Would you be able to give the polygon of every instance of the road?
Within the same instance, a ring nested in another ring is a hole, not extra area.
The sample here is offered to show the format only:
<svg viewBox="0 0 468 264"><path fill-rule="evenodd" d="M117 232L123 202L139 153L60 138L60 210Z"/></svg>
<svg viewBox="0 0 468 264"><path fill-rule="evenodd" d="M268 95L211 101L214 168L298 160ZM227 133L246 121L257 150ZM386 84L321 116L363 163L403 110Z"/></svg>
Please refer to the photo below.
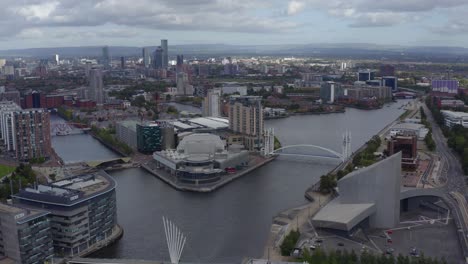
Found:
<svg viewBox="0 0 468 264"><path fill-rule="evenodd" d="M441 129L435 121L430 111L425 104L422 104L427 117L427 121L432 125L432 133L436 146L436 150L439 154L446 165L447 169L447 182L441 189L446 195L446 200L453 213L456 225L459 231L459 238L462 245L464 255L468 260L468 245L467 236L468 232L467 224L465 224L465 219L468 219L468 214L467 210L466 199L454 199L459 196L457 193L465 195L467 188L465 178L460 161L456 154L449 147ZM466 204L459 204L464 203Z"/></svg>

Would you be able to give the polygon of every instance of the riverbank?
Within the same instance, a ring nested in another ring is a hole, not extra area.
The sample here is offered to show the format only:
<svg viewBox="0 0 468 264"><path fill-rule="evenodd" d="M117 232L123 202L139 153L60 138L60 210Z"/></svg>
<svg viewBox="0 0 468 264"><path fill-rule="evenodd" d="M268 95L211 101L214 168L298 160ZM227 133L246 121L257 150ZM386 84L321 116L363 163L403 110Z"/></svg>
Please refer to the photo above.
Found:
<svg viewBox="0 0 468 264"><path fill-rule="evenodd" d="M312 201L304 205L286 210L279 213L277 216L273 217L273 222L270 229L270 233L264 249L262 258L271 260L272 261L286 261L290 260L290 257L281 255L280 247L285 237L293 230L299 230L301 237L310 235L310 233L314 233L313 227L310 223L309 219L317 213L322 206L330 201L334 197L329 194L325 195L317 192L312 192L310 197Z"/></svg>
<svg viewBox="0 0 468 264"><path fill-rule="evenodd" d="M142 168L151 174L157 177L169 185L176 189L180 191L185 191L205 193L214 191L239 178L261 167L274 160L277 156L271 156L273 157L266 158L250 167L239 171L237 173L224 175L222 176L220 181L213 183L200 185L186 184L177 181L176 177L173 176L162 170L157 168L151 161L141 165L141 169Z"/></svg>
<svg viewBox="0 0 468 264"><path fill-rule="evenodd" d="M101 138L93 132L91 131L90 131L87 133L97 140L102 144L115 153L121 156L122 157L124 157L129 156L123 152L123 151L116 147L108 143Z"/></svg>
<svg viewBox="0 0 468 264"><path fill-rule="evenodd" d="M340 110L328 111L317 111L305 112L293 113L289 113L289 116L294 116L311 115L318 115L329 114L340 113L344 113L347 111L344 109Z"/></svg>
<svg viewBox="0 0 468 264"><path fill-rule="evenodd" d="M310 203L302 206L289 209L279 214L273 218L273 222L270 229L270 234L264 249L263 258L275 261L285 261L289 259L288 257L281 256L279 248L284 238L295 228L299 229L302 238L306 232L308 236L312 236L315 232L313 227L310 222L311 217L315 215L321 207L331 201L332 195L324 195L318 192L318 187L320 186L320 182L316 182L304 192L304 196ZM412 117L419 111L418 107L414 107L414 109L409 109L404 113L388 124L376 134L382 139L388 132L392 126L401 121L402 116L407 117ZM340 164L330 171L330 173L335 173L340 170L343 169L353 160L354 156L366 149L368 143L364 143L361 147L354 152L352 154L346 161Z"/></svg>
<svg viewBox="0 0 468 264"><path fill-rule="evenodd" d="M100 241L88 248L82 251L75 255L64 258L62 258L54 259L54 262L60 264L64 264L69 262L70 258L83 258L99 251L103 249L112 245L123 237L124 232L123 228L119 225L117 224L113 229L111 235Z"/></svg>

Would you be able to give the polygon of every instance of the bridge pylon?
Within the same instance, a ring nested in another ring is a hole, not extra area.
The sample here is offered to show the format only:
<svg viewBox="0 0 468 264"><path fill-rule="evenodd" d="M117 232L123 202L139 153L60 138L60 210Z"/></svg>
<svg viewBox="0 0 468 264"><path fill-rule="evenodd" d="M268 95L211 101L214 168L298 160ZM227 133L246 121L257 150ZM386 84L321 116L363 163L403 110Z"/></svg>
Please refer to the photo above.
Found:
<svg viewBox="0 0 468 264"><path fill-rule="evenodd" d="M343 133L342 156L344 162L345 161L352 155L351 140L351 132L347 130Z"/></svg>

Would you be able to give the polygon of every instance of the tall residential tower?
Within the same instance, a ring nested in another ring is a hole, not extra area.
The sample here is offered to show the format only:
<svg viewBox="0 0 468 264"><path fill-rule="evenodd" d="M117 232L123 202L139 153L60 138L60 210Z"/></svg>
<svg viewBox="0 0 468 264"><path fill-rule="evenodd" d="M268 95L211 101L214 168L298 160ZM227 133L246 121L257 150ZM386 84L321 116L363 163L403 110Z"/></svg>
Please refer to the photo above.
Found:
<svg viewBox="0 0 468 264"><path fill-rule="evenodd" d="M231 96L229 104L229 127L233 132L238 133L244 136L244 144L247 149L252 150L260 150L263 145L264 117L263 115L262 96Z"/></svg>
<svg viewBox="0 0 468 264"><path fill-rule="evenodd" d="M163 68L167 68L168 66L168 41L166 39L162 39L161 42L161 48L163 49L162 60L162 66Z"/></svg>

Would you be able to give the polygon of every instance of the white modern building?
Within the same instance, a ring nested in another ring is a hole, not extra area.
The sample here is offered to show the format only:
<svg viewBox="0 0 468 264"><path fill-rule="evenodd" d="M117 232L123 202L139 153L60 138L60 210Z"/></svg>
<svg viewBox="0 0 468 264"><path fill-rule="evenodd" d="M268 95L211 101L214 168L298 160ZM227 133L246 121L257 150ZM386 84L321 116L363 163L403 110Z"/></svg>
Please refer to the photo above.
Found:
<svg viewBox="0 0 468 264"><path fill-rule="evenodd" d="M418 136L418 140L422 140L425 138L429 131L425 126L421 124L411 123L401 123L394 125L390 130L389 135L393 137L399 134L406 134L404 135L411 134Z"/></svg>
<svg viewBox="0 0 468 264"><path fill-rule="evenodd" d="M154 153L153 157L156 163L157 168L163 170L174 177L178 181L182 183L193 184L197 185L211 183L219 181L226 172L226 169L242 168L248 165L249 158L248 151L243 150L235 151L230 151L226 149L226 142L216 135L205 133L195 133L184 137L177 147L177 149L159 151Z"/></svg>
<svg viewBox="0 0 468 264"><path fill-rule="evenodd" d="M462 112L457 112L445 110L443 110L441 111L445 119L445 123L447 127L451 127L455 125L461 125L466 128L468 128L468 113Z"/></svg>
<svg viewBox="0 0 468 264"><path fill-rule="evenodd" d="M247 86L242 86L235 82L226 82L228 83L224 83L221 89L222 89L222 94L233 94L237 93L242 96L248 95L247 94Z"/></svg>
<svg viewBox="0 0 468 264"><path fill-rule="evenodd" d="M312 219L312 224L317 228L333 229L347 232L351 232L359 227L382 228L382 229L395 228L400 222L400 214L401 210L405 211L418 206L420 199L438 199L444 196L442 192L436 188L413 188L401 187L402 172L401 167L402 153L399 152L387 158L364 168L352 172L337 181L337 188L338 196L331 201L322 208L317 213Z"/></svg>

